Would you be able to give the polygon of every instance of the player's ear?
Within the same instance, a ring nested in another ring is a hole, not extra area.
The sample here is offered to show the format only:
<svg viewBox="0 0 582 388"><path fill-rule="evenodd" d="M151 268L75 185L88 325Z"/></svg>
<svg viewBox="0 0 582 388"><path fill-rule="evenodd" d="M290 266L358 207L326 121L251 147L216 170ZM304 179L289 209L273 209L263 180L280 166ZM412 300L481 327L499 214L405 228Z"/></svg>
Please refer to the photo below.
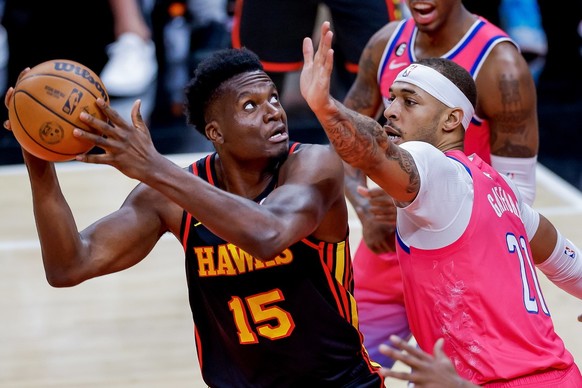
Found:
<svg viewBox="0 0 582 388"><path fill-rule="evenodd" d="M210 141L215 142L221 144L223 141L223 136L218 123L214 120L208 122L205 127L205 132L207 137Z"/></svg>
<svg viewBox="0 0 582 388"><path fill-rule="evenodd" d="M450 110L444 124L444 129L447 133L455 129L459 126L462 126L463 113L462 109L458 108L455 108Z"/></svg>

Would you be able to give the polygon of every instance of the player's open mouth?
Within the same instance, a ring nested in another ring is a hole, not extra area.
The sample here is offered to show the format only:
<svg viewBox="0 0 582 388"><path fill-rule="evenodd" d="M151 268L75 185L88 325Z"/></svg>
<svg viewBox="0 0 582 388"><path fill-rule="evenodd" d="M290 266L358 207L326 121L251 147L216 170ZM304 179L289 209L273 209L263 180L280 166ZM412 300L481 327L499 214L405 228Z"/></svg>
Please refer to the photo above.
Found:
<svg viewBox="0 0 582 388"><path fill-rule="evenodd" d="M283 141L288 139L288 133L284 130L286 129L280 129L276 131L269 137L270 142L271 141L274 142L278 142Z"/></svg>
<svg viewBox="0 0 582 388"><path fill-rule="evenodd" d="M427 3L415 3L412 5L411 3L411 10L414 14L414 18L417 23L424 24L428 24L432 22L436 16L435 12L435 8L433 4Z"/></svg>
<svg viewBox="0 0 582 388"><path fill-rule="evenodd" d="M394 128L389 125L385 125L383 128L386 133L388 137L391 142L395 143L401 140L402 137L401 137L400 133L395 130Z"/></svg>
<svg viewBox="0 0 582 388"><path fill-rule="evenodd" d="M425 15L431 12L434 8L435 7L429 4L417 3L418 4L414 4L414 6L412 8L414 11L422 15Z"/></svg>

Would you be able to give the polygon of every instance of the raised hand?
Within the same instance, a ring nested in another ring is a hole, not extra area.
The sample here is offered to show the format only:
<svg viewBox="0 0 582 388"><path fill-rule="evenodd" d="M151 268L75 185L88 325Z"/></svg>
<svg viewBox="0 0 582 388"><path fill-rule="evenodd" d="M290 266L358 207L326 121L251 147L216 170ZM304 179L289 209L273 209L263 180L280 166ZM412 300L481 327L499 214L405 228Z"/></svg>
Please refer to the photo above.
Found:
<svg viewBox="0 0 582 388"><path fill-rule="evenodd" d="M314 112L328 104L330 96L330 83L333 66L333 50L331 46L333 34L330 28L330 23L326 21L322 23L321 32L318 48L315 52L311 38L306 37L303 42L303 48L304 64L300 78L300 90L305 100Z"/></svg>

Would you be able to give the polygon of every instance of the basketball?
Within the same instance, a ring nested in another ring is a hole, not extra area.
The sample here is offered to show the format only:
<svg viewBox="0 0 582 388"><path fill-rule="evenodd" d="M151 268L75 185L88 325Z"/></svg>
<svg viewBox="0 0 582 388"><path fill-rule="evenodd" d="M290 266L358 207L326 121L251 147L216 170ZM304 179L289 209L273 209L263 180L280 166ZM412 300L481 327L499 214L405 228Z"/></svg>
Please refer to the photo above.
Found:
<svg viewBox="0 0 582 388"><path fill-rule="evenodd" d="M44 62L34 67L19 80L15 86L13 97L9 105L9 119L15 138L24 149L39 158L49 161L65 161L74 159L76 155L85 153L93 149L93 144L83 139L75 138L72 131L76 127L90 131L92 130L79 119L79 114L84 111L93 116L106 121L106 117L96 105L96 99L100 97L107 102L109 98L101 80L92 70L81 64L70 60L58 59Z"/></svg>

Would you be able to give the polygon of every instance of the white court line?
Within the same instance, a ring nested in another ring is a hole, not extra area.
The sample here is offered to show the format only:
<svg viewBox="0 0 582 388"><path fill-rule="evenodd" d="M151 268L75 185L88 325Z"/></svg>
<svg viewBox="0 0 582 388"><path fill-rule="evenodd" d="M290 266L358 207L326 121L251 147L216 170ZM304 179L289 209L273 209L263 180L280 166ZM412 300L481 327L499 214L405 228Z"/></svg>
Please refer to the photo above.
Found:
<svg viewBox="0 0 582 388"><path fill-rule="evenodd" d="M80 172L105 169L109 168L114 170L113 166L105 165L90 164L74 161L60 162L55 164L58 172ZM40 245L37 239L0 241L0 251L11 251L34 250L40 250ZM164 155L178 165L184 167L208 154L209 153L189 153L183 154ZM0 166L0 176L16 176L26 174L26 168L24 164L20 164ZM166 234L162 236L163 240L174 237L170 235Z"/></svg>
<svg viewBox="0 0 582 388"><path fill-rule="evenodd" d="M33 250L40 249L40 245L38 240L23 240L19 241L0 241L0 251L4 252L5 251L12 251Z"/></svg>
<svg viewBox="0 0 582 388"><path fill-rule="evenodd" d="M37 250L40 250L40 244L38 240L34 240L28 239L30 240L10 241L0 241L0 252L9 251ZM160 241L175 241L179 243L173 235L169 233L165 233L160 239Z"/></svg>
<svg viewBox="0 0 582 388"><path fill-rule="evenodd" d="M62 162L54 163L58 172L80 172L98 169L114 169L114 167L107 165L92 164L74 161L70 161L66 162ZM184 154L178 154L166 155L164 156L171 160L176 164L185 167L195 161L208 154L209 153L188 153ZM20 164L0 166L0 176L12 176L26 173L26 167L21 162Z"/></svg>
<svg viewBox="0 0 582 388"><path fill-rule="evenodd" d="M556 174L544 166L538 163L536 170L536 178L538 187L543 185L546 189L559 198L562 205L547 207L537 207L535 209L546 216L570 214L580 212L582 212L582 192L581 192Z"/></svg>

